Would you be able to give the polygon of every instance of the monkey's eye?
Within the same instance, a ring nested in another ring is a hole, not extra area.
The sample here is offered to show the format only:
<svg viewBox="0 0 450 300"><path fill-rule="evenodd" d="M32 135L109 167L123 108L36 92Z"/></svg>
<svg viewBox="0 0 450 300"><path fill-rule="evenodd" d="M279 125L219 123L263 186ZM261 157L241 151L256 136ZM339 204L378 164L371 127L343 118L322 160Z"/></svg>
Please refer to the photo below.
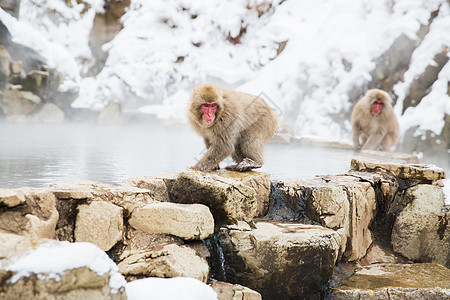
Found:
<svg viewBox="0 0 450 300"><path fill-rule="evenodd" d="M215 102L210 102L212 103L206 102L205 102L201 104L201 107L204 108L212 108L216 109L217 107L217 103Z"/></svg>
<svg viewBox="0 0 450 300"><path fill-rule="evenodd" d="M381 105L383 105L383 101L378 101L380 100L376 101L375 100L374 104Z"/></svg>

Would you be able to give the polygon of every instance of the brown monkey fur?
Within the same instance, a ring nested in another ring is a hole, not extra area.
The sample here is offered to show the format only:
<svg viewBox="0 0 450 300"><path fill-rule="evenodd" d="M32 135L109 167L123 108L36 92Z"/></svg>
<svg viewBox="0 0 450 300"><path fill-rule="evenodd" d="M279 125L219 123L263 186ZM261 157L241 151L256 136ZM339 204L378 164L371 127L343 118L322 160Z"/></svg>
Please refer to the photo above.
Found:
<svg viewBox="0 0 450 300"><path fill-rule="evenodd" d="M263 163L263 149L268 140L272 137L276 130L278 122L277 115L261 98L240 92L225 89L210 85L204 85L193 88L188 115L189 121L195 130L203 137L207 150L205 154L192 168L203 171L219 169L219 163L230 155L236 164L226 168L239 172L261 167ZM217 109L215 113L215 118L210 124L204 121L201 106L203 102L217 102Z"/></svg>
<svg viewBox="0 0 450 300"><path fill-rule="evenodd" d="M354 147L358 149L360 148L364 150L378 150L389 151L397 142L399 134L399 125L396 117L393 111L392 100L387 92L377 89L372 89L367 91L365 95L358 101L353 110L351 119L352 127L352 137ZM382 101L381 111L378 114L374 113L374 101Z"/></svg>

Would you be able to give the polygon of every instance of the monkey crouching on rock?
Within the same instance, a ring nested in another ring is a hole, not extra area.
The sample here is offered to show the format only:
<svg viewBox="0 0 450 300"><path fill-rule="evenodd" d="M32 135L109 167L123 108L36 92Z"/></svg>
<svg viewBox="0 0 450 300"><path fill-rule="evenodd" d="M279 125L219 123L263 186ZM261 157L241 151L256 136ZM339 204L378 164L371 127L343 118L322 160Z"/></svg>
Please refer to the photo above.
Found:
<svg viewBox="0 0 450 300"><path fill-rule="evenodd" d="M188 120L193 127L203 138L207 150L205 154L192 168L199 171L218 170L220 162L230 155L236 164L225 168L234 171L246 171L261 167L263 163L263 147L274 134L277 128L278 118L276 114L261 98L244 93L225 89L210 85L202 85L193 89L188 114Z"/></svg>
<svg viewBox="0 0 450 300"><path fill-rule="evenodd" d="M397 142L399 134L399 124L393 110L392 100L387 92L377 89L372 89L367 91L365 95L358 101L353 110L351 120L353 145L356 149L389 151Z"/></svg>

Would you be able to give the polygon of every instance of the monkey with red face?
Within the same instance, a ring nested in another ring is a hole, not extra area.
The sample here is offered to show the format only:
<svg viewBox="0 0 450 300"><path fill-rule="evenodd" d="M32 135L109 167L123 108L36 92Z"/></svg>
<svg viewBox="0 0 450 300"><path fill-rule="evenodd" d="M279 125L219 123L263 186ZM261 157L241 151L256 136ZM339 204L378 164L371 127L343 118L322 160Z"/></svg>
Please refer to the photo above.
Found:
<svg viewBox="0 0 450 300"><path fill-rule="evenodd" d="M236 164L225 168L235 171L245 171L261 167L263 163L263 147L276 131L278 119L276 114L261 98L240 92L225 89L210 85L203 85L195 88L192 93L188 115L188 120L193 127L203 138L207 150L205 154L192 168L200 171L215 170L219 169L219 163L230 155Z"/></svg>
<svg viewBox="0 0 450 300"><path fill-rule="evenodd" d="M393 111L392 100L388 93L378 89L372 89L367 91L365 95L358 101L353 110L351 119L352 127L352 136L354 148L368 150L378 150L389 151L397 142L399 134L399 125L396 117Z"/></svg>

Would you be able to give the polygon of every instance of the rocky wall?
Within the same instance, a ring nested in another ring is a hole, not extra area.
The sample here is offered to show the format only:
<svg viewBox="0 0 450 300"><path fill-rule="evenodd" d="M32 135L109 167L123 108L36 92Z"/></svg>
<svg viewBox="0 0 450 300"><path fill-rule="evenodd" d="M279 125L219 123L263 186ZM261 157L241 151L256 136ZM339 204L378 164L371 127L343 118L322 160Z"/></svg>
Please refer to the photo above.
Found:
<svg viewBox="0 0 450 300"><path fill-rule="evenodd" d="M47 188L0 189L0 267L2 282L0 297L38 287L44 289L38 293L51 299L60 287L48 291L41 282L45 276L38 272L29 272L26 277L33 285L13 280L20 274L12 267L19 257L46 243L55 248L59 245L86 243L93 244L113 261L119 275L129 281L152 277L192 277L212 285L219 293L219 299L236 299L231 297L252 297L268 299L350 299L350 295L368 295L373 298L387 293L427 295L450 288L447 281L440 279L434 288L421 283L426 279L418 280L405 287L394 282L380 286L353 286L348 282L367 272L375 282L379 277L377 272L383 263L417 266L429 281L436 279L435 273L426 271L426 266L439 269L439 278L450 278L450 259L449 208L445 203L440 181L446 174L438 167L416 164L405 164L353 159L349 173L339 175L318 176L309 180L281 180L271 183L270 175L258 172L237 173L226 171L201 172L189 170L180 173L153 177L136 177L125 180L121 186L85 181L54 184ZM92 295L112 296L110 288L103 288L99 282L98 290L92 288ZM88 269L65 273L74 278L90 274L97 276ZM86 287L64 283L68 295Z"/></svg>

